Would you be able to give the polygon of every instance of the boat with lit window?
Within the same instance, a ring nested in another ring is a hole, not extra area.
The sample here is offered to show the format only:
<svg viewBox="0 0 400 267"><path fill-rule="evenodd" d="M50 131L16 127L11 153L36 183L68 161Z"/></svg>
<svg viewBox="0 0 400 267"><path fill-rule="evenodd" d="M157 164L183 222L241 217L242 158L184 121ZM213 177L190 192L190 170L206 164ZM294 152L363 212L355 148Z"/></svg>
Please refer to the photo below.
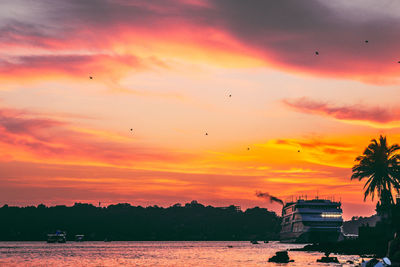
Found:
<svg viewBox="0 0 400 267"><path fill-rule="evenodd" d="M282 210L282 225L280 235L280 240L283 242L308 243L336 242L341 235L343 222L342 215L341 202L335 202L333 198L329 199L321 199L317 198L310 200L299 198L295 201L290 201L285 203Z"/></svg>

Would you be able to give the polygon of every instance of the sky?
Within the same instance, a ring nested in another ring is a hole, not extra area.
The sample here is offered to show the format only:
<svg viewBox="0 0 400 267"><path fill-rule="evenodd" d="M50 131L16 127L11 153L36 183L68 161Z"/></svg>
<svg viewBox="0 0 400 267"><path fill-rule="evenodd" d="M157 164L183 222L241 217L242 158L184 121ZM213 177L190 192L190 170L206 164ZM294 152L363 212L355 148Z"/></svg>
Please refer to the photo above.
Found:
<svg viewBox="0 0 400 267"><path fill-rule="evenodd" d="M371 139L386 135L390 144L400 143L400 109L399 105L400 67L400 3L395 0L371 1L311 1L173 0L94 0L90 1L72 0L1 0L0 9L0 205L72 204L76 202L112 204L122 202L145 206L151 205L166 206L196 200L203 204L216 206L239 205L243 209L256 206L267 208L280 214L281 205L256 197L256 191L267 192L284 200L294 195L333 196L342 201L344 218L373 215L376 201L363 200L363 181L350 181L354 159L361 154Z"/></svg>

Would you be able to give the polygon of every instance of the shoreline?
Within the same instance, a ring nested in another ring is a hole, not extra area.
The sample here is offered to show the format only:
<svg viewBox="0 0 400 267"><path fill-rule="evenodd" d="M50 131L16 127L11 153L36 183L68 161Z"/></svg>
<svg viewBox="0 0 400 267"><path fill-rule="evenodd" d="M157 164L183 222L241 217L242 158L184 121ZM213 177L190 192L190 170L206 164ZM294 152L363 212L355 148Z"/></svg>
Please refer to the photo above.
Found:
<svg viewBox="0 0 400 267"><path fill-rule="evenodd" d="M309 251L325 253L327 252L342 255L358 255L361 257L373 257L382 258L386 256L387 247L387 243L377 242L368 242L357 240L343 240L345 241L340 241L336 243L314 244L307 244L302 248L290 249L293 251Z"/></svg>

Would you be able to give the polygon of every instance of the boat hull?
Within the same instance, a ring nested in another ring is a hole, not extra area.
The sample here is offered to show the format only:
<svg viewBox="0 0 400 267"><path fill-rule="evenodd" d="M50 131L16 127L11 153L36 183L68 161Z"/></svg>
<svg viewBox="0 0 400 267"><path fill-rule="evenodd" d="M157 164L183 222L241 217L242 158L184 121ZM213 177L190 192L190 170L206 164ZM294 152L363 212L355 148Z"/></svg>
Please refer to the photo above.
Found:
<svg viewBox="0 0 400 267"><path fill-rule="evenodd" d="M324 243L337 242L339 238L340 234L340 230L336 230L334 231L330 230L316 229L309 229L308 231L304 232L288 232L282 233L280 234L280 238L281 242L292 243Z"/></svg>

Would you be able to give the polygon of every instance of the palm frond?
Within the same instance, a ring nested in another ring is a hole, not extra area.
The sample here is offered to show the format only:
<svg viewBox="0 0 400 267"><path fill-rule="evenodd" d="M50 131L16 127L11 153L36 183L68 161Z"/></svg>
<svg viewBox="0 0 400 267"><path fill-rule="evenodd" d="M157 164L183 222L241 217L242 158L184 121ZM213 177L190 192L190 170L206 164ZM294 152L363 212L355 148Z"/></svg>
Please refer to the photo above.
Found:
<svg viewBox="0 0 400 267"><path fill-rule="evenodd" d="M362 155L358 156L355 160L356 164L352 168L351 180L356 179L360 181L366 178L367 180L364 185L364 202L369 195L373 201L376 194L379 197L381 202L388 202L393 203L393 199L392 190L400 191L400 154L398 153L400 150L400 146L396 144L388 146L387 140L385 136L380 135L378 140L373 138L365 149Z"/></svg>

